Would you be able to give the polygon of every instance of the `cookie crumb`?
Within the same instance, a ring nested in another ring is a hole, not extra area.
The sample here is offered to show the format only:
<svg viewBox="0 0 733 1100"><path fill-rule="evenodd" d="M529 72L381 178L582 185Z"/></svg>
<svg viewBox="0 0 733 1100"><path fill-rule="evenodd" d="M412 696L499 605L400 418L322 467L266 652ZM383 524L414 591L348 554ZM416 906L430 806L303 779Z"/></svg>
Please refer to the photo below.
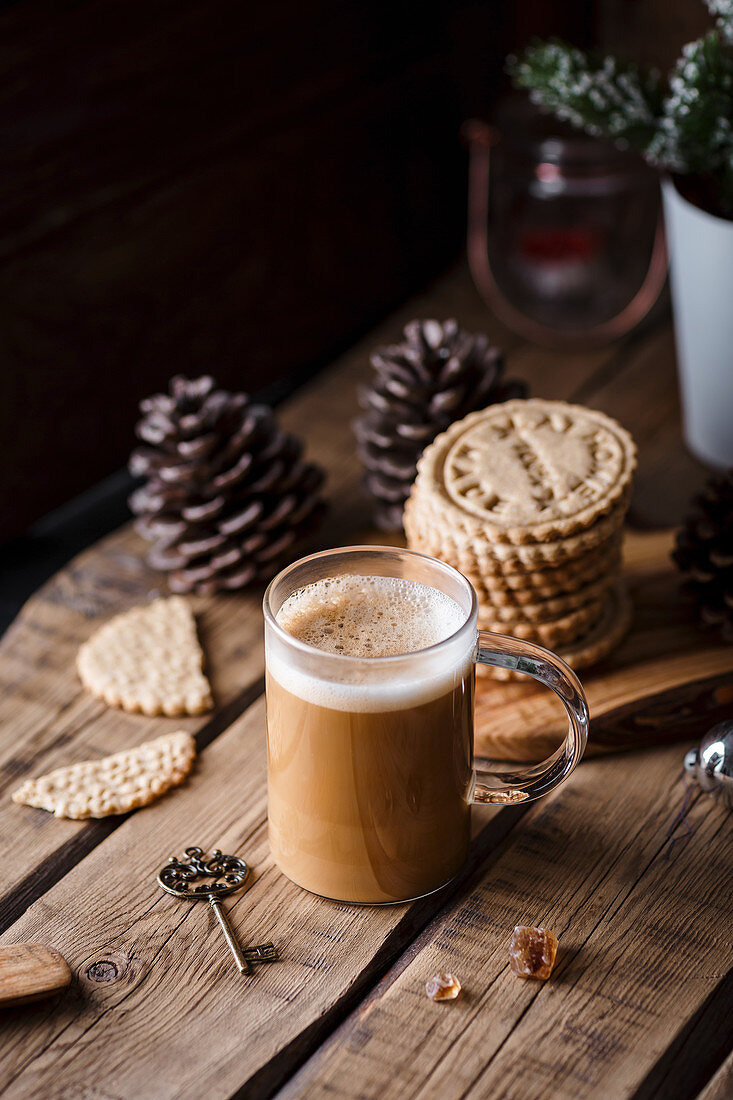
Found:
<svg viewBox="0 0 733 1100"><path fill-rule="evenodd" d="M192 770L196 753L195 739L186 731L177 731L131 749L97 760L77 763L57 769L44 776L27 781L12 794L13 801L52 812L58 817L74 819L97 818L124 813L149 804L175 786L181 784Z"/></svg>

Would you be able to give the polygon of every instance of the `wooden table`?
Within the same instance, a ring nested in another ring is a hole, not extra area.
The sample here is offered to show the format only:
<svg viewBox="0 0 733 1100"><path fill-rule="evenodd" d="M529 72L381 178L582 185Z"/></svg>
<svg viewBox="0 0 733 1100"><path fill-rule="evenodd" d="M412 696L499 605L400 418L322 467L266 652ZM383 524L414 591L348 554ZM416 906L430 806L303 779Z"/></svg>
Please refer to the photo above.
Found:
<svg viewBox="0 0 733 1100"><path fill-rule="evenodd" d="M732 818L708 796L693 794L687 816L692 835L669 845L682 795L682 744L590 759L553 796L527 807L477 810L470 863L450 888L412 905L362 909L309 897L281 876L271 862L266 837L261 592L194 600L218 706L199 720L150 719L107 709L81 690L73 671L75 650L99 622L164 586L142 563L139 539L126 527L75 559L28 603L0 646L2 942L40 941L58 948L70 963L76 982L65 996L3 1013L0 1049L2 1096L99 1100L148 1097L498 1097L659 1098L720 1100L733 1094ZM469 327L488 329L507 350L512 373L526 377L537 396L572 398L619 416L639 441L641 465L631 521L646 526L676 524L703 473L681 447L671 332L666 322L613 349L567 355L539 351L500 329L487 315L462 269L451 273L299 393L282 412L288 426L308 436L310 454L329 468L331 513L314 546L370 539L349 423L371 345L394 338L411 315L455 315ZM139 743L181 725L195 733L201 754L191 781L153 806L122 819L78 824L11 803L8 795L22 777ZM256 870L253 884L229 909L243 942L273 938L283 961L240 979L209 910L177 903L157 890L153 875L169 853L192 843L245 854ZM544 923L557 930L561 951L553 978L547 984L519 980L510 972L506 948L511 928L518 922ZM440 1006L427 1001L423 983L438 969L458 973L466 991L458 1001Z"/></svg>

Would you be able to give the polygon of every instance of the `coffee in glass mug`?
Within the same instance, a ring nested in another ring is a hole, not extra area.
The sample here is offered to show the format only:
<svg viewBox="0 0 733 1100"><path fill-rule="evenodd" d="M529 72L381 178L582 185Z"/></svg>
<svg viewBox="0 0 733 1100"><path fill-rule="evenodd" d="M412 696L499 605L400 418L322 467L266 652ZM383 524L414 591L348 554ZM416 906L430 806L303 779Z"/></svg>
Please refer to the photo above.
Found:
<svg viewBox="0 0 733 1100"><path fill-rule="evenodd" d="M587 735L587 706L577 678L557 657L532 644L477 631L477 599L468 581L451 567L419 553L386 547L353 547L318 553L293 564L276 577L265 594L269 836L273 856L280 869L297 884L321 896L345 902L386 903L408 900L438 889L459 871L468 853L471 802L521 802L545 793L565 779L582 755ZM473 698L476 661L522 670L555 690L567 708L570 729L565 742L549 760L522 773L473 773Z"/></svg>

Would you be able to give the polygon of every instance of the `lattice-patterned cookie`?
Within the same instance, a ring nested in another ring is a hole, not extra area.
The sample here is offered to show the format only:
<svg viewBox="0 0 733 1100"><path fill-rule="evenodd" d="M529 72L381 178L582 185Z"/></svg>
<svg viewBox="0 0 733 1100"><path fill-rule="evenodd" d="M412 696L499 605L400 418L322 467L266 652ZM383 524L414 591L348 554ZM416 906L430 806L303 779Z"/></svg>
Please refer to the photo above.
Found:
<svg viewBox="0 0 733 1100"><path fill-rule="evenodd" d="M561 540L591 527L627 498L636 464L636 449L630 434L606 414L563 402L532 399L503 402L473 414L452 425L425 449L418 465L417 488L434 500L446 527L480 534L486 540L516 545Z"/></svg>
<svg viewBox="0 0 733 1100"><path fill-rule="evenodd" d="M98 629L80 648L77 659L77 669L82 682L93 694L107 703L133 712L140 711L148 715L169 715L198 714L211 708L213 704L209 682L202 670L204 657L196 635L195 618L188 602L180 596L160 599L118 615Z"/></svg>
<svg viewBox="0 0 733 1100"><path fill-rule="evenodd" d="M149 804L171 788L182 783L192 769L196 753L194 738L185 731L178 731L128 750L98 760L82 762L57 769L37 779L26 781L12 796L15 802L50 811L57 816L74 819L95 818L124 813Z"/></svg>

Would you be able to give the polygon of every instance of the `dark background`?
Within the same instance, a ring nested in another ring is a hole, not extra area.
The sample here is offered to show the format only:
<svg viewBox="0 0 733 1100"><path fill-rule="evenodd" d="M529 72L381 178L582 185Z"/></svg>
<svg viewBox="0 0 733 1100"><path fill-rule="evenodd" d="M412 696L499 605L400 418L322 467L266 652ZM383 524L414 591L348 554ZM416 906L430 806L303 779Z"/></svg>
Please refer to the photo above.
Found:
<svg viewBox="0 0 733 1100"><path fill-rule="evenodd" d="M665 62L710 18L697 0L524 0L515 3L432 0L431 4L327 1L250 3L239 0L80 0L75 4L21 0L0 9L2 171L0 175L0 432L5 460L0 464L0 544L126 463L139 398L164 386L171 374L212 372L221 383L277 398L448 266L464 247L465 155L457 136L461 120L487 115L502 85L505 54L535 34L561 34L581 44L599 43Z"/></svg>

